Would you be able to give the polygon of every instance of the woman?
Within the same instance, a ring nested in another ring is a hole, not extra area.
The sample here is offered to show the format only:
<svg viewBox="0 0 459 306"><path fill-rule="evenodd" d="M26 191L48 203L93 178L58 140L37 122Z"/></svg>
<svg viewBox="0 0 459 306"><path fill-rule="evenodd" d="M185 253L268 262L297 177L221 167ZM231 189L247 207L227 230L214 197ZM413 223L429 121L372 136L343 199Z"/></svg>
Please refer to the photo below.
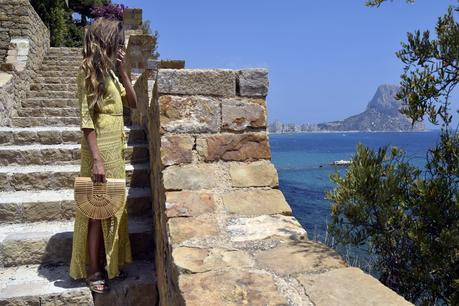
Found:
<svg viewBox="0 0 459 306"><path fill-rule="evenodd" d="M94 182L106 182L106 178L125 178L124 145L125 144L123 106L136 108L137 100L136 96L125 68L124 33L121 22L102 18L97 18L85 31L83 51L83 59L77 78L78 89L77 94L79 100L81 121L79 126L83 132L81 140L81 159L80 176L90 176ZM85 278L92 292L102 293L109 290L108 280L118 276L123 265L132 261L127 221L126 200L124 205L114 217L103 220L96 220L88 218L77 210L75 217L73 240L72 255L69 274L74 279ZM119 79L114 73L118 69Z"/></svg>

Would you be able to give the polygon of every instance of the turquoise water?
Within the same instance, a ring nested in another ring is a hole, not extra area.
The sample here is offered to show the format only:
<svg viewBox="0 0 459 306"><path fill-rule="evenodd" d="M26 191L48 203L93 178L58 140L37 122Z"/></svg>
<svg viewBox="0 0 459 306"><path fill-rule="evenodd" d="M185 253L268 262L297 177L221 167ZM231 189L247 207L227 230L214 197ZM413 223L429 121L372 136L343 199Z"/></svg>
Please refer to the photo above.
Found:
<svg viewBox="0 0 459 306"><path fill-rule="evenodd" d="M337 160L348 160L352 158L358 143L362 143L370 147L375 148L386 145L396 146L406 151L411 161L419 166L424 164L427 149L433 147L439 140L439 131L431 132L395 133L390 132L378 133L310 133L269 134L270 145L272 154L272 161L278 171L279 179L279 186L291 207L294 215L307 231L309 239L318 239L323 240L325 236L326 224L329 219L331 203L323 198L326 191L334 187L329 179L329 175L335 171L329 164Z"/></svg>

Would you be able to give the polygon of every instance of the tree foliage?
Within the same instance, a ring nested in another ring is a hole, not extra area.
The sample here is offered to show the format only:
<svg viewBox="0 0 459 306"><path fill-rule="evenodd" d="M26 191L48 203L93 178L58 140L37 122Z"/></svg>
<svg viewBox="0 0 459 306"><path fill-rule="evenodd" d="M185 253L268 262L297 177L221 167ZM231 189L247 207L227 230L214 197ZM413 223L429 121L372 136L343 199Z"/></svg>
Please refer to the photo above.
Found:
<svg viewBox="0 0 459 306"><path fill-rule="evenodd" d="M415 122L425 119L441 127L441 136L438 144L427 152L425 168L421 169L411 164L404 152L398 149L385 147L375 151L360 144L348 170L343 176L336 172L330 177L337 186L325 196L332 201L332 219L327 228L340 244L367 245L376 259L376 268L382 282L418 305L459 305L459 135L456 129L451 129L452 117L451 95L459 80L459 26L455 19L453 8L449 8L446 14L439 18L435 30L435 38L431 38L429 31L408 33L407 40L396 54L404 66L397 98L403 105L403 112ZM368 1L368 5L378 5L385 1Z"/></svg>
<svg viewBox="0 0 459 306"><path fill-rule="evenodd" d="M124 8L128 7L122 4L112 4L110 0L30 0L33 7L50 31L51 41L51 46L79 47L82 46L84 31L83 29L91 19L99 17L113 18L122 21ZM160 56L157 50L157 45L159 33L151 30L150 21L146 20L142 27L144 32L154 37L154 46L152 52L152 57L156 59ZM80 14L78 20L73 18L74 13Z"/></svg>
<svg viewBox="0 0 459 306"><path fill-rule="evenodd" d="M153 32L151 28L151 24L150 20L144 20L142 23L142 28L143 34L147 34L152 36L153 38L153 45L150 58L153 59L158 59L160 55L158 51L157 51L159 35L159 32L156 30Z"/></svg>

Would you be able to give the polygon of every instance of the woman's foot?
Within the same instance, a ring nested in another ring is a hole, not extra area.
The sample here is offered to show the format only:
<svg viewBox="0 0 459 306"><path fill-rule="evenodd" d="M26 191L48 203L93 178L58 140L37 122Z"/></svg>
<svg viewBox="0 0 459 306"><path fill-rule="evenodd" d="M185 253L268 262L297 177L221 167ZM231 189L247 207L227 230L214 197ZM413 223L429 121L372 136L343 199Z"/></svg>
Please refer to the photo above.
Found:
<svg viewBox="0 0 459 306"><path fill-rule="evenodd" d="M105 293L109 291L108 281L105 276L103 272L96 272L87 278L86 281L91 291L95 292L96 293Z"/></svg>

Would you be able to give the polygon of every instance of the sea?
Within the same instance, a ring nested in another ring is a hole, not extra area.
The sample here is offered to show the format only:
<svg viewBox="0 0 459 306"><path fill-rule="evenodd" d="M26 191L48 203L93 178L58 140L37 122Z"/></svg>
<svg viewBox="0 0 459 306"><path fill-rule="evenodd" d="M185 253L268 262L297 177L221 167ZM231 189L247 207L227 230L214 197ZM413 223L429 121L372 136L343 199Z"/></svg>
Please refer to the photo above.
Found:
<svg viewBox="0 0 459 306"><path fill-rule="evenodd" d="M438 143L440 136L440 130L422 132L366 132L302 133L269 133L269 140L272 156L272 161L278 171L279 181L279 188L283 193L292 210L295 217L307 231L309 239L313 240L328 241L330 237L326 234L326 225L330 220L330 211L331 203L325 199L325 193L335 187L329 176L337 170L331 163L338 160L351 160L356 151L357 144L361 143L369 147L376 149L383 146L395 146L405 151L409 160L414 164L421 167L425 164L427 150L434 147ZM341 173L347 170L341 167Z"/></svg>

